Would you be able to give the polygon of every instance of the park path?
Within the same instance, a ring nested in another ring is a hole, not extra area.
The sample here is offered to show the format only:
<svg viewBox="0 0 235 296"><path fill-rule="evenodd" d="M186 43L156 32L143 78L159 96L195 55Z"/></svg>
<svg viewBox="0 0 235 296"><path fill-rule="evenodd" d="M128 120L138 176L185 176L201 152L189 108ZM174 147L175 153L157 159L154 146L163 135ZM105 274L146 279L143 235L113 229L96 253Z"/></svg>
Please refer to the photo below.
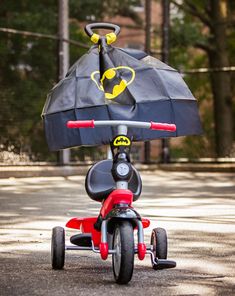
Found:
<svg viewBox="0 0 235 296"><path fill-rule="evenodd" d="M99 204L89 199L84 190L84 176L39 178L0 179L0 296L49 295L57 296L62 295L144 295L148 296L155 295L235 295L235 178L233 174L205 173L186 173L157 171L142 173L143 187L143 194L135 204L137 211L144 217L151 219L151 228L159 226L167 229L169 240L169 258L177 261L177 268L168 270L156 271L152 270L149 257L140 262L136 257L134 274L131 282L126 286L118 286L113 281L111 260L101 261L97 254L82 252L67 253L66 258L65 269L61 271L52 270L50 264L50 244L51 228L57 225L63 226L70 217L81 216L90 216L98 213ZM146 243L150 240L151 229L145 231ZM71 235L74 231L68 231L67 236Z"/></svg>

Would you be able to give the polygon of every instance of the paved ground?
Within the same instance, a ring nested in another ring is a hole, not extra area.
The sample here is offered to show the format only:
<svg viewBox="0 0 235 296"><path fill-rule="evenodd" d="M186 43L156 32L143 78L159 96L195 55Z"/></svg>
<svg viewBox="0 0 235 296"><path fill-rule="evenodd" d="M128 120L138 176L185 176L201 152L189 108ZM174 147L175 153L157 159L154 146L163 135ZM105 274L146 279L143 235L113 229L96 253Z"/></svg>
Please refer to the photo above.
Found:
<svg viewBox="0 0 235 296"><path fill-rule="evenodd" d="M64 271L55 271L50 268L50 238L51 228L57 225L63 225L70 217L79 216L89 216L98 213L98 203L94 202L87 197L83 188L84 176L66 178L58 177L45 178L1 179L0 204L0 296L15 295L19 296L30 295L117 295L235 295L235 179L233 174L205 173L182 173L157 171L142 174L144 187L142 196L135 204L136 208L142 215L151 219L151 228L158 226L166 228L169 236L169 257L177 261L177 268L169 270L155 271L151 269L149 257L142 261L136 259L133 280L126 286L119 286L114 284L110 259L106 261L100 260L98 255L89 253L68 252L66 256L66 262ZM146 233L146 242L149 242L150 230ZM68 236L73 232L68 231Z"/></svg>

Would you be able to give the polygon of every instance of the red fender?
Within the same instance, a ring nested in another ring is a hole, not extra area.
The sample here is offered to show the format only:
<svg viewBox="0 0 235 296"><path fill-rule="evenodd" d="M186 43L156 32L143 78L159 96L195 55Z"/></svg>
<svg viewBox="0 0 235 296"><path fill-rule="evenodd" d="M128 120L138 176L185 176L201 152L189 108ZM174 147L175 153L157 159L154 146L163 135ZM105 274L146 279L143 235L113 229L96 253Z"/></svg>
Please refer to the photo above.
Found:
<svg viewBox="0 0 235 296"><path fill-rule="evenodd" d="M133 194L130 190L118 189L117 189L110 193L110 194L106 200L103 203L102 207L100 211L100 214L104 217L109 213L115 204L128 204L130 207L133 201Z"/></svg>
<svg viewBox="0 0 235 296"><path fill-rule="evenodd" d="M100 243L101 239L101 232L98 232L94 227L94 225L95 221L96 223L97 217L88 217L84 218L73 218L68 221L66 225L66 227L76 229L81 230L82 233L91 233L92 235L92 239L95 247L98 247Z"/></svg>

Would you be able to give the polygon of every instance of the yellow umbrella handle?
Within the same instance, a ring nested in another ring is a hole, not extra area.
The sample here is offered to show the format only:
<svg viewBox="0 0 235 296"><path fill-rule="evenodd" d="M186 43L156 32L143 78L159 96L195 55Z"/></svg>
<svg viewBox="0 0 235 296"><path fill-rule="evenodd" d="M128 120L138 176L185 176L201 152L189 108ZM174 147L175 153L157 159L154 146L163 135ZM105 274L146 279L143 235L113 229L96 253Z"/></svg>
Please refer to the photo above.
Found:
<svg viewBox="0 0 235 296"><path fill-rule="evenodd" d="M90 38L93 43L97 44L102 36L93 32L94 29L105 29L112 30L114 31L105 35L107 44L109 45L116 41L117 37L117 36L120 32L120 27L117 25L110 23L93 23L85 26L85 29L84 29L86 33Z"/></svg>

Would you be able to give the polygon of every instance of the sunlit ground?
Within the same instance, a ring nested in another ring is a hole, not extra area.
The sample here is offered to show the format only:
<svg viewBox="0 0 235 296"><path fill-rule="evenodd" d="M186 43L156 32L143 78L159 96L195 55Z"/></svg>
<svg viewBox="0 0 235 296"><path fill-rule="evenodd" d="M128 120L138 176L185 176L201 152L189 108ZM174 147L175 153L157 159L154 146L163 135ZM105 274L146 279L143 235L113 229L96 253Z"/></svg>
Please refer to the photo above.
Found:
<svg viewBox="0 0 235 296"><path fill-rule="evenodd" d="M113 286L111 259L106 262L100 260L98 254L70 252L66 256L65 270L61 273L51 270L50 263L50 244L51 228L57 225L64 226L67 220L72 217L97 215L100 205L87 197L84 188L84 177L80 176L64 178L60 177L43 178L7 179L0 179L1 190L0 195L0 258L2 265L0 272L0 295L31 295L37 288L37 295L44 295L48 292L52 295L61 295L66 291L67 295L72 295L75 288L80 288L84 295L99 295L99 291L106 295L117 295L108 289L111 286L128 295L141 295L145 293L149 295L192 295L235 295L235 179L233 174L203 173L177 173L157 171L156 173L142 173L143 187L142 195L134 205L138 212L143 216L151 220L150 228L145 231L146 244L150 241L151 229L155 227L163 227L167 230L169 241L169 258L177 260L177 268L171 270L153 271L148 256L143 262L136 259L134 275L131 283L126 287ZM26 287L21 285L22 277L31 283ZM39 282L44 280L44 276L48 279L45 287L39 286ZM55 293L54 287L55 275L58 288ZM67 230L67 239L72 234L73 230ZM81 277L85 270L86 278ZM32 277L27 277L29 271Z"/></svg>

